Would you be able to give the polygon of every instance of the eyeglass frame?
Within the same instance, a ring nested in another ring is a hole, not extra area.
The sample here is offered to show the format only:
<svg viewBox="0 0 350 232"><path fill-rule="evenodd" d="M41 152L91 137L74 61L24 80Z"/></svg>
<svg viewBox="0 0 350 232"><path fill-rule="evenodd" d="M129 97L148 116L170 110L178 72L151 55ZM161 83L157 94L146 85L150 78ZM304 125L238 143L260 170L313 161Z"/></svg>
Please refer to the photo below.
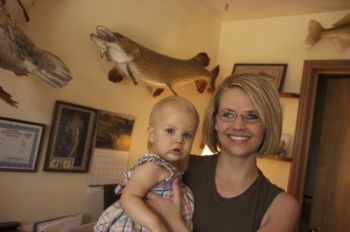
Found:
<svg viewBox="0 0 350 232"><path fill-rule="evenodd" d="M233 110L229 109L222 109L216 113L216 117L221 120L225 122L231 122L235 121L239 115L243 121L247 123L256 123L261 122L261 120L259 114L255 111L249 111L243 114L239 114ZM232 113L233 115L234 116L230 118L224 116L225 113ZM256 118L251 118L252 116Z"/></svg>

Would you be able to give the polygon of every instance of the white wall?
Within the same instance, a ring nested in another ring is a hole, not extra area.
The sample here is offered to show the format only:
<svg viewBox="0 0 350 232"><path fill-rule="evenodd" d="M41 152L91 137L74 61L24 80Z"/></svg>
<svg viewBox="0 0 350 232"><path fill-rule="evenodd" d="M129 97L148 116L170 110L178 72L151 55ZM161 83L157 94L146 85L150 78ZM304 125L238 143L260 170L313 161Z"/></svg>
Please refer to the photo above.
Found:
<svg viewBox="0 0 350 232"><path fill-rule="evenodd" d="M299 93L302 75L303 65L304 60L317 59L350 59L350 48L343 51L339 51L331 40L324 39L317 43L312 48L306 48L304 42L307 35L309 19L314 19L318 21L326 28L330 27L348 13L348 11L344 11L331 12L319 14L302 15L287 17L280 17L252 20L233 21L223 23L220 38L218 56L218 62L221 66L221 77L227 76L232 72L234 63L287 63L288 67L283 89L285 91ZM274 183L285 189L287 188L289 175L290 163L282 163L278 161L262 159L258 163L259 166ZM295 115L297 102L284 104L284 132L290 133L294 133L294 129L296 114Z"/></svg>
<svg viewBox="0 0 350 232"><path fill-rule="evenodd" d="M109 111L131 115L136 119L132 136L129 163L146 151L146 129L150 108L160 98L152 98L144 86L134 86L129 79L115 85L107 80L107 74L112 64L100 59L98 47L90 40L89 35L95 31L96 25L102 25L124 34L143 45L161 53L181 59L188 59L200 52L207 52L211 60L210 70L217 64L216 57L221 23L208 9L197 6L191 1L156 0L152 1L124 0L119 1L111 0L37 0L29 11L31 20L28 24L20 26L39 48L45 49L59 56L69 67L74 79L63 89L52 89L33 77L21 78L6 70L0 70L1 80L0 85L10 93L20 103L18 108L11 107L0 100L0 116L47 124L49 129L55 101L60 100ZM88 174L47 172L43 172L43 164L49 134L47 132L42 152L39 158L39 166L36 173L0 172L0 221L21 221L28 222L75 213L84 213L88 220L96 220L102 211L103 203L101 195L86 195ZM201 114L211 94L207 93L201 95L195 91L194 83L178 89L178 93L191 99ZM193 152L200 154L199 142L201 137L197 135ZM171 95L168 90L162 96Z"/></svg>
<svg viewBox="0 0 350 232"><path fill-rule="evenodd" d="M184 59L189 58L202 51L207 52L212 59L210 68L217 64L221 66L220 79L230 74L234 63L240 62L253 63L288 63L288 68L284 91L299 92L303 63L304 59L350 59L350 48L343 52L338 52L332 42L324 40L307 50L304 46L308 20L314 17L327 27L341 18L347 12L343 11L331 13L231 22L220 24L215 15L207 9L194 5L195 1L157 0L149 4L144 1L132 0L37 0L29 12L32 22L22 26L27 35L40 47L48 50L61 57L70 68L74 78L67 86L61 89L52 89L32 77L18 78L11 72L0 70L1 84L20 104L18 109L11 107L0 101L0 116L14 118L42 123L50 126L54 103L57 99L114 112L132 115L136 118L132 138L130 163L146 150L145 132L150 108L157 100L151 97L144 86L134 86L129 79L115 85L108 81L106 75L111 65L99 58L98 48L89 38L89 34L93 32L97 23L109 27L115 31L123 33L141 44L161 53ZM0 172L0 221L18 220L27 222L78 212L88 215L88 220L95 220L102 212L102 196L86 194L88 174L42 172L48 137L47 133L39 163L38 171L34 173ZM287 185L290 164L277 161L263 160L258 164L271 180L283 188ZM202 114L210 94L199 95L192 84L177 90L180 94L191 99ZM193 152L200 154L198 147L200 136L197 137ZM289 126L295 116L291 116ZM164 95L169 95L168 90Z"/></svg>

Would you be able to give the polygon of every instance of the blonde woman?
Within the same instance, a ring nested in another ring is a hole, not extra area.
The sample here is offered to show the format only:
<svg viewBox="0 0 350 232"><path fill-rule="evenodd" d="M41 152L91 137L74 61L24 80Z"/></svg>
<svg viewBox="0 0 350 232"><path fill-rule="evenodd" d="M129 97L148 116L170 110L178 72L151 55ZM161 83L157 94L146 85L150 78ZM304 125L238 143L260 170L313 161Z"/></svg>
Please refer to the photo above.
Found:
<svg viewBox="0 0 350 232"><path fill-rule="evenodd" d="M267 179L257 166L257 157L271 154L278 149L282 127L282 113L278 93L272 83L260 76L249 74L227 77L218 88L209 104L203 124L203 140L215 154L211 156L190 156L188 169L184 177L184 181L190 188L194 195L195 205L193 224L193 231L223 232L227 231L250 232L256 231L263 232L288 232L294 230L298 215L298 205L295 199ZM183 224L179 214L181 205L177 194L170 200L165 201L149 193L147 197L148 204L165 219L177 217L178 221L170 220L166 221L173 231L189 231Z"/></svg>

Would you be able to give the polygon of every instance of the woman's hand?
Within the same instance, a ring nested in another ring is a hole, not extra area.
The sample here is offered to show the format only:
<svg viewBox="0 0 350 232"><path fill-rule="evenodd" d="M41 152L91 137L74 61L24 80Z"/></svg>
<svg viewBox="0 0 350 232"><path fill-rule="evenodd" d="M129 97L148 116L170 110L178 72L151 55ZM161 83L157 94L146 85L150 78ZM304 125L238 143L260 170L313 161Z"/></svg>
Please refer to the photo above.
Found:
<svg viewBox="0 0 350 232"><path fill-rule="evenodd" d="M182 219L181 212L181 204L180 189L178 181L179 180L175 180L172 186L173 190L173 195L171 199L167 199L159 196L153 193L149 192L146 197L146 203L151 209L154 212L162 219L165 224L169 227L170 231L174 231L181 232L179 231L188 232L189 230Z"/></svg>

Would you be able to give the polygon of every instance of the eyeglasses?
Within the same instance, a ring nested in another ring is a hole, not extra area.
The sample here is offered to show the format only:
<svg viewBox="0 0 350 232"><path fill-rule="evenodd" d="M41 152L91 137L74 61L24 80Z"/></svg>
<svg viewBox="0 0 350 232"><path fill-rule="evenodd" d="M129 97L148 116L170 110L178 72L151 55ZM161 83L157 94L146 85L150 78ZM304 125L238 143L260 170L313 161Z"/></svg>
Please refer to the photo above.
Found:
<svg viewBox="0 0 350 232"><path fill-rule="evenodd" d="M260 122L260 120L259 115L255 112L248 112L244 114L238 115L235 111L227 109L223 109L217 113L217 117L221 120L227 122L231 122L235 120L238 116L242 116L241 117L244 122L251 123L255 123Z"/></svg>

